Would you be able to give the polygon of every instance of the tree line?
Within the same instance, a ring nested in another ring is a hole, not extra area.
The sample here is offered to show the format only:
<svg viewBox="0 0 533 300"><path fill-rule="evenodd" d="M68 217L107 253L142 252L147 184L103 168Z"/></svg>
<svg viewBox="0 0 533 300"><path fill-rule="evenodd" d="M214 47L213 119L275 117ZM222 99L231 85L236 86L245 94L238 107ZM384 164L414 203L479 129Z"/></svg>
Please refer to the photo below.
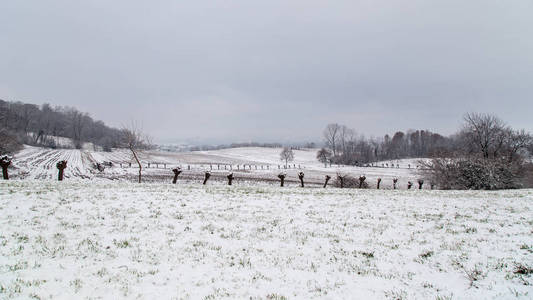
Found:
<svg viewBox="0 0 533 300"><path fill-rule="evenodd" d="M396 132L392 137L386 135L382 138L375 138L367 139L363 136L358 136L353 129L335 123L327 125L323 132L325 147L318 151L317 159L327 165L332 163L339 164L357 165L384 160L408 158L431 158L424 166L432 183L443 189L498 189L517 188L527 186L533 186L533 166L531 162L531 156L533 152L533 136L524 130L513 129L498 117L490 114L469 113L464 116L463 123L457 133L446 137L427 130L410 130L405 133L401 131Z"/></svg>
<svg viewBox="0 0 533 300"><path fill-rule="evenodd" d="M92 119L87 113L80 112L76 108L57 106L53 107L49 104L38 105L19 102L15 102L0 100L0 144L2 144L0 151L7 153L17 151L21 144L50 147L50 148L65 147L65 145L59 145L53 137L62 137L72 139L74 148L81 148L85 142L89 142L96 146L100 146L105 151L109 151L114 147L118 146L117 141L120 141L121 130L109 127L104 122Z"/></svg>
<svg viewBox="0 0 533 300"><path fill-rule="evenodd" d="M451 137L446 137L428 130L408 130L407 132L397 131L392 137L387 134L382 138L371 138L367 139L364 135L358 135L354 129L335 123L331 123L325 128L323 133L325 148L318 153L317 158L324 163L330 163L352 165L356 165L385 160L418 157L428 157L436 155L437 153L448 152L452 150L454 146L454 141Z"/></svg>

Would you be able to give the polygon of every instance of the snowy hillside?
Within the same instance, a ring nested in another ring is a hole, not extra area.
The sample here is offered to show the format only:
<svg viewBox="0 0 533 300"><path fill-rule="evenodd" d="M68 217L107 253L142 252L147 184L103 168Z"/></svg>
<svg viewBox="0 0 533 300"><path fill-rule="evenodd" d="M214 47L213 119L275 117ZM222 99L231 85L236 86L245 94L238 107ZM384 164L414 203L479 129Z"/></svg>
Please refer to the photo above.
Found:
<svg viewBox="0 0 533 300"><path fill-rule="evenodd" d="M531 232L533 190L491 192L413 191L279 188L266 186L249 186L142 184L120 182L28 181L0 181L0 298L71 299L366 299L532 299L533 238Z"/></svg>
<svg viewBox="0 0 533 300"><path fill-rule="evenodd" d="M289 169L284 169L284 163L279 159L280 148L267 148L249 147L200 152L181 152L177 153L158 151L145 152L140 154L146 180L151 181L167 181L171 175L171 168L179 166L184 169L183 178L193 179L201 177L204 171L212 171L214 175L212 180L223 179L228 172L234 172L237 179L264 180L277 180L276 175L280 172L287 172L289 182L296 181L298 171L305 171L307 183L321 185L326 174L335 177L337 173L354 176L365 175L370 185L375 185L378 177L383 178L382 187L387 188L392 185L392 178L399 178L399 187L405 188L407 181L415 181L421 176L417 171L416 167L418 163L416 159L382 162L375 164L375 167L331 166L326 167L315 159L317 149L301 150L294 150L294 161L290 162ZM137 174L138 170L130 152L125 149L116 149L112 152L105 152L93 151L88 149L80 150L49 149L25 146L23 150L15 155L10 176L15 179L55 179L57 172L55 165L59 160L68 160L68 166L65 172L65 180L82 179L131 179ZM112 166L108 164L103 172L96 169L96 163L102 164L112 162Z"/></svg>

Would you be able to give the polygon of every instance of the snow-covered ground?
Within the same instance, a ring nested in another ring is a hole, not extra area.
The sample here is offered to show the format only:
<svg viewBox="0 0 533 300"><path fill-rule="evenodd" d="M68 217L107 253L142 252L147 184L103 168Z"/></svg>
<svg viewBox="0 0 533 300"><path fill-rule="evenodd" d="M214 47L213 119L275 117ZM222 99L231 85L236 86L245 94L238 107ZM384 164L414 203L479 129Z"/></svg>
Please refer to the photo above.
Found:
<svg viewBox="0 0 533 300"><path fill-rule="evenodd" d="M0 183L0 298L79 299L375 299L531 299L533 292L533 275L519 274L530 272L533 267L533 190L489 192L477 191L359 190L237 185L232 187L219 184L136 184L125 182L71 180L60 182L45 180L4 181Z"/></svg>
<svg viewBox="0 0 533 300"><path fill-rule="evenodd" d="M335 178L336 173L347 174L357 177L361 175L365 175L369 184L375 187L377 178L382 178L382 188L391 188L393 178L399 178L398 187L406 188L407 181L415 181L422 176L417 170L418 160L414 159L378 162L374 167L334 166L325 166L316 159L317 149L295 150L294 160L286 170L279 156L281 149L277 148L267 148L251 147L227 149L214 151L177 153L158 151L141 152L140 157L143 163L145 178L150 181L167 181L172 178L171 168L181 166L185 172L180 176L191 179L201 177L204 171L208 170L214 172L213 180L222 179L229 171L234 172L237 179L266 180L277 180L277 174L282 171L287 173L289 182L297 180L297 172L305 171L306 182L317 185L322 183L326 174ZM68 165L65 174L66 180L81 178L86 179L125 179L130 180L137 174L138 170L130 152L125 149L116 149L112 152L100 152L87 149L81 150L49 149L25 146L23 150L15 154L11 176L15 179L45 179L52 180L56 178L57 172L55 165L59 160L68 160ZM98 171L94 165L106 162L112 162L113 166L107 166L103 172Z"/></svg>

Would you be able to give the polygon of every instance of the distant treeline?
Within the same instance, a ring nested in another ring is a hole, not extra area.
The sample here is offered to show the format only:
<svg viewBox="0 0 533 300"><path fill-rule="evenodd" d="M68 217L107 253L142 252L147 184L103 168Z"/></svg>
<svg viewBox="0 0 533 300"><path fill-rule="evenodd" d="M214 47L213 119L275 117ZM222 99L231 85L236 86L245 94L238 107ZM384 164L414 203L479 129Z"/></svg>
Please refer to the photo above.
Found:
<svg viewBox="0 0 533 300"><path fill-rule="evenodd" d="M442 189L504 189L526 187L533 187L533 182L531 156L533 152L533 136L524 130L517 130L512 128L496 116L488 114L469 113L465 115L461 129L455 134L447 137L425 130L410 130L406 133L399 131L392 136L386 135L382 138L375 138L367 139L362 136L358 137L353 129L335 123L327 125L323 133L326 146L317 153L317 159L327 165L328 163L356 165L383 160L407 158L432 158L428 163L424 163L424 169L427 177L431 179L431 183Z"/></svg>
<svg viewBox="0 0 533 300"><path fill-rule="evenodd" d="M193 151L202 151L217 150L234 148L247 147L259 147L274 148L278 148L282 147L282 144L278 143L264 143L250 142L246 143L235 143L212 146L214 145L191 146L186 150Z"/></svg>
<svg viewBox="0 0 533 300"><path fill-rule="evenodd" d="M387 134L382 138L372 138L368 139L361 135L358 135L355 130L347 127L347 126L334 123L327 126L324 131L324 141L329 153L325 153L323 157L333 163L353 165L378 161L385 160L419 157L431 157L438 153L449 152L454 148L455 143L453 139L427 130L409 130L406 132L398 131L391 137Z"/></svg>
<svg viewBox="0 0 533 300"><path fill-rule="evenodd" d="M0 143L4 144L1 148L11 148L9 149L0 149L3 152L13 152L22 143L32 145L49 147L54 148L67 146L65 145L58 145L56 141L53 137L62 137L72 139L74 148L81 148L84 142L91 142L96 146L100 146L103 150L110 151L112 147L117 146L121 132L120 130L107 126L101 121L94 120L86 113L81 112L74 108L57 106L53 107L49 104L38 105L19 102L13 102L0 100Z"/></svg>

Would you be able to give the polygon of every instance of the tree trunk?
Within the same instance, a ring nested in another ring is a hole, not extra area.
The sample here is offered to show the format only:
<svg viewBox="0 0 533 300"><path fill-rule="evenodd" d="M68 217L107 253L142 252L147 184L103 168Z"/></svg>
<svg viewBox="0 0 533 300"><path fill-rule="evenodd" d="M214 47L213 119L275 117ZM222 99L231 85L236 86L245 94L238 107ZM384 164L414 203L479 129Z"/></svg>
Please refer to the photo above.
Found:
<svg viewBox="0 0 533 300"><path fill-rule="evenodd" d="M7 156L2 156L4 157L0 158L0 165L2 169L3 177L4 180L8 180L9 179L8 172L8 168L11 164L11 158L10 158Z"/></svg>
<svg viewBox="0 0 533 300"><path fill-rule="evenodd" d="M304 173L302 172L301 171L298 175L299 179L301 183L301 187L304 187L304 179L303 181L304 177Z"/></svg>
<svg viewBox="0 0 533 300"><path fill-rule="evenodd" d="M58 175L58 181L62 181L63 179L64 169L67 168L67 161L62 160L64 161L59 161L56 165L57 169L59 170Z"/></svg>
<svg viewBox="0 0 533 300"><path fill-rule="evenodd" d="M206 185L207 182L211 175L210 176L210 172L205 172L204 178L203 185Z"/></svg>
<svg viewBox="0 0 533 300"><path fill-rule="evenodd" d="M279 174L278 177L280 180L280 186L283 187L284 187L284 180L286 175L282 174Z"/></svg>
<svg viewBox="0 0 533 300"><path fill-rule="evenodd" d="M366 179L366 177L364 176L360 176L359 179L359 188L361 189L363 186L364 182Z"/></svg>
<svg viewBox="0 0 533 300"><path fill-rule="evenodd" d="M424 181L422 180L418 180L419 188L419 190L421 190L423 186Z"/></svg>
<svg viewBox="0 0 533 300"><path fill-rule="evenodd" d="M325 182L323 187L326 188L326 187L328 183L331 178L329 175L326 175L325 178Z"/></svg>
<svg viewBox="0 0 533 300"><path fill-rule="evenodd" d="M141 183L142 181L142 167L141 163L138 158L136 152L133 148L130 148L131 153L132 152L135 159L139 167L138 183Z"/></svg>
<svg viewBox="0 0 533 300"><path fill-rule="evenodd" d="M8 171L8 167L3 165L2 164L2 168L3 178L5 180L9 180Z"/></svg>
<svg viewBox="0 0 533 300"><path fill-rule="evenodd" d="M378 178L377 181L377 189L380 189L381 178Z"/></svg>
<svg viewBox="0 0 533 300"><path fill-rule="evenodd" d="M228 180L228 185L230 185L231 187L232 183L232 182L234 178L233 173L231 173L227 176Z"/></svg>
<svg viewBox="0 0 533 300"><path fill-rule="evenodd" d="M393 189L396 189L397 187L397 183L398 179L396 178L394 179L393 180Z"/></svg>
<svg viewBox="0 0 533 300"><path fill-rule="evenodd" d="M178 177L178 175L182 172L180 168L176 168L172 170L174 173L174 177L172 183L175 184L176 184Z"/></svg>
<svg viewBox="0 0 533 300"><path fill-rule="evenodd" d="M344 177L342 176L338 176L338 178L340 182L340 188L344 188Z"/></svg>

